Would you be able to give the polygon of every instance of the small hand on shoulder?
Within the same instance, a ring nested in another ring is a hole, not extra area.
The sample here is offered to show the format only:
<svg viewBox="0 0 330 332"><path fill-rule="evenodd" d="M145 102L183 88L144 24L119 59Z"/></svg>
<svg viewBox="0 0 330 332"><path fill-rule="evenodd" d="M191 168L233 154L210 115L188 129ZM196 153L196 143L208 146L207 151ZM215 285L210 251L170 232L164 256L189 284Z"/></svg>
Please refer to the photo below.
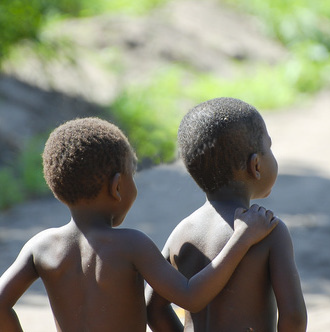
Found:
<svg viewBox="0 0 330 332"><path fill-rule="evenodd" d="M252 245L257 243L267 236L277 226L279 222L279 218L275 216L271 210L267 210L263 207L256 204L253 204L248 210L241 208L237 208L235 212L234 231L242 234L246 241Z"/></svg>

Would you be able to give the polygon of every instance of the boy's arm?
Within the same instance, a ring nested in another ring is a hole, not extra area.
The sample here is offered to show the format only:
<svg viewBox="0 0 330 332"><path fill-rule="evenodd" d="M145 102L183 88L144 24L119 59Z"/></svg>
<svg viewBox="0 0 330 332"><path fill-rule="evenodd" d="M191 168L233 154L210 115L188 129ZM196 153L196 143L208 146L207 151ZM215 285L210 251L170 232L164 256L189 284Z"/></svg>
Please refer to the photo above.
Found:
<svg viewBox="0 0 330 332"><path fill-rule="evenodd" d="M279 315L278 322L278 332L305 332L307 324L307 316L305 304L301 288L300 280L294 259L294 254L292 242L288 229L282 221L279 224L271 235L272 246L270 250L270 275L273 288L277 303Z"/></svg>
<svg viewBox="0 0 330 332"><path fill-rule="evenodd" d="M251 246L261 240L273 230L279 221L268 211L254 204L249 210L244 212L242 208L236 213L234 233L225 246L215 259L205 268L188 280L176 270L165 260L152 241L141 241L142 245L137 245L135 249L133 260L136 268L155 291L172 302L192 312L198 312L207 305L224 287L239 263Z"/></svg>
<svg viewBox="0 0 330 332"><path fill-rule="evenodd" d="M173 308L170 302L158 294L147 284L146 289L147 320L148 324L152 331L163 332L183 332L183 325L173 309ZM163 251L164 258L170 263L169 252L166 244Z"/></svg>
<svg viewBox="0 0 330 332"><path fill-rule="evenodd" d="M34 267L33 258L29 243L25 245L15 261L1 277L0 280L0 331L13 332L19 332L23 331L13 307L17 301L24 292L38 277L38 275Z"/></svg>
<svg viewBox="0 0 330 332"><path fill-rule="evenodd" d="M163 332L182 332L184 328L182 323L179 318L176 314L170 302L156 293L152 291L151 287L148 284L147 296L150 295L147 299L147 317L149 326L152 331Z"/></svg>

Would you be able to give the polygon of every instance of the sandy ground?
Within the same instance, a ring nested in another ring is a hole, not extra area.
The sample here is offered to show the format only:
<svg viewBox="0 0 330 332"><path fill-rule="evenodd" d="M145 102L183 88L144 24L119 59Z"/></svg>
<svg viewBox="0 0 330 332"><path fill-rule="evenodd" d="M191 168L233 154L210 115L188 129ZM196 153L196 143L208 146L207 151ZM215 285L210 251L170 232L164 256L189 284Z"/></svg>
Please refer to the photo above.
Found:
<svg viewBox="0 0 330 332"><path fill-rule="evenodd" d="M289 111L264 116L270 134L273 140L273 151L279 162L279 175L270 198L256 202L271 209L285 221L289 227L294 242L296 258L309 315L308 332L325 332L330 330L330 203L329 196L330 188L330 156L329 150L330 134L330 90L319 94L315 100ZM137 173L136 179L139 194L136 202L126 219L124 227L139 228L152 237L161 249L169 233L181 219L194 210L204 202L204 196L187 174L181 163L177 162L170 165L163 165ZM69 211L52 197L25 203L1 214L0 219L0 274L4 271L14 259L25 241L43 228L65 224L69 219ZM55 331L53 320L46 295L41 282L37 281L20 300L15 308L26 332L50 332Z"/></svg>

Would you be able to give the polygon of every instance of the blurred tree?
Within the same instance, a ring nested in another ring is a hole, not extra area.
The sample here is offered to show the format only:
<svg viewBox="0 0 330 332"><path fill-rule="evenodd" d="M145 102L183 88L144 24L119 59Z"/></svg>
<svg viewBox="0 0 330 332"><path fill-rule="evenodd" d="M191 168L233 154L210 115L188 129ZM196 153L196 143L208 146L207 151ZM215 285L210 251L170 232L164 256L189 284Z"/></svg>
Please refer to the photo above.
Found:
<svg viewBox="0 0 330 332"><path fill-rule="evenodd" d="M11 46L22 40L27 38L36 40L43 20L40 3L39 1L3 0L0 3L0 63L2 58L6 56Z"/></svg>
<svg viewBox="0 0 330 332"><path fill-rule="evenodd" d="M1 0L0 5L0 66L2 61L8 54L11 47L20 42L27 39L32 41L39 42L39 35L43 26L51 16L59 15L62 16L78 16L83 12L85 0Z"/></svg>

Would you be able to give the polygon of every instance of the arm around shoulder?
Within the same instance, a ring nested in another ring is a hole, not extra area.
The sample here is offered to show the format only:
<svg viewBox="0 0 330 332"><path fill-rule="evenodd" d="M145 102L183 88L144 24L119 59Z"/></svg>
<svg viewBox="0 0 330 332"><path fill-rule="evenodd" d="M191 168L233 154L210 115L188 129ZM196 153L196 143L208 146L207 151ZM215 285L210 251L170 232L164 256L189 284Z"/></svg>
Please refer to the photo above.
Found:
<svg viewBox="0 0 330 332"><path fill-rule="evenodd" d="M271 280L277 303L279 315L278 324L278 332L305 332L307 325L307 315L305 303L301 287L300 279L294 259L294 253L292 241L290 234L286 226L282 221L279 224L270 236L271 240L270 259L270 272Z"/></svg>
<svg viewBox="0 0 330 332"><path fill-rule="evenodd" d="M166 261L154 243L146 236L138 236L133 243L134 247L131 251L133 256L132 259L136 268L155 291L170 302L174 303L192 312L197 312L204 308L224 287L239 263L246 253L252 244L249 236L245 236L246 232L239 231L234 233L223 249L213 261L204 269L190 279L187 279Z"/></svg>

